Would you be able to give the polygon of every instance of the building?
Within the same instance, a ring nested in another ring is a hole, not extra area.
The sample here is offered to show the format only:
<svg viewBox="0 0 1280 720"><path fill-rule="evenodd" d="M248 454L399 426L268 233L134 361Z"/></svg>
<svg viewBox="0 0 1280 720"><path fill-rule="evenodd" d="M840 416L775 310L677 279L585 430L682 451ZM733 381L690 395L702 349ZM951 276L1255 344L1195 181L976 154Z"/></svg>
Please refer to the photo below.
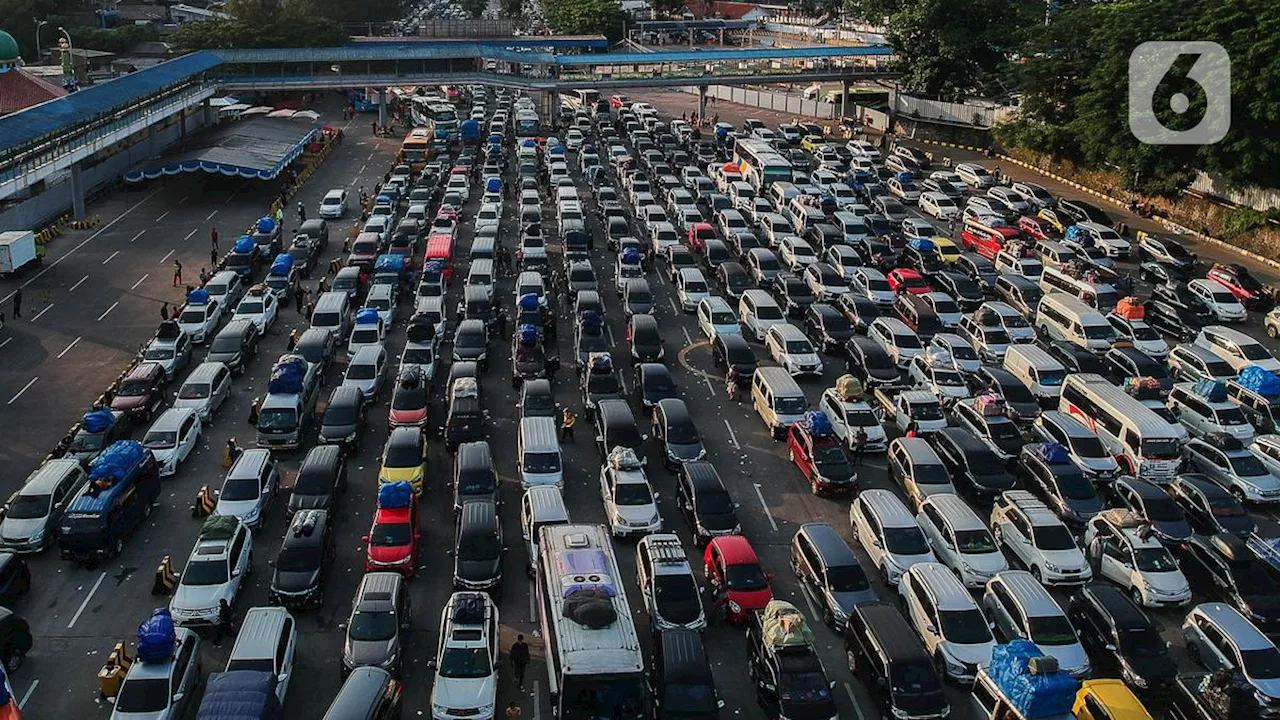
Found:
<svg viewBox="0 0 1280 720"><path fill-rule="evenodd" d="M179 25L190 22L201 22L214 19L229 19L233 17L227 13L185 4L172 5L169 11L170 18L172 22Z"/></svg>
<svg viewBox="0 0 1280 720"><path fill-rule="evenodd" d="M18 44L12 36L0 29L0 116L9 114L66 95L66 90L26 70L20 57Z"/></svg>

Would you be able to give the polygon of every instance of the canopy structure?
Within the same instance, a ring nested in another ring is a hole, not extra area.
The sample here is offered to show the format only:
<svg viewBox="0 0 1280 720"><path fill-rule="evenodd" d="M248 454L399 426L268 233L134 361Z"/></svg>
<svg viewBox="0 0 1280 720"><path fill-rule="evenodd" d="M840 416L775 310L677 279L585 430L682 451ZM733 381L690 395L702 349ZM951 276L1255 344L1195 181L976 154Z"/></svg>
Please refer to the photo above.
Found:
<svg viewBox="0 0 1280 720"><path fill-rule="evenodd" d="M265 180L272 180L287 166L300 155L320 129L303 121L283 118L256 118L236 123L208 134L194 147L189 146L176 154L165 156L142 168L124 174L125 181L136 182L187 172L205 172Z"/></svg>

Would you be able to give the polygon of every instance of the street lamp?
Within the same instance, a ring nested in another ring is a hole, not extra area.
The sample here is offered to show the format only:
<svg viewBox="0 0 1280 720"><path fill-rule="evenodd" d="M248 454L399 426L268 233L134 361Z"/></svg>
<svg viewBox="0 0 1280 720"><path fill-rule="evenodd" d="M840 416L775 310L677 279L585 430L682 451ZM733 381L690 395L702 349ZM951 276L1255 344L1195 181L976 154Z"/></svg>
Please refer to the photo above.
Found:
<svg viewBox="0 0 1280 720"><path fill-rule="evenodd" d="M36 19L35 22L36 26L35 37L37 54L36 63L41 65L43 58L40 46L40 30L44 25L48 24L48 20L42 20Z"/></svg>
<svg viewBox="0 0 1280 720"><path fill-rule="evenodd" d="M63 36L59 41L59 45L62 52L61 63L63 71L63 87L73 92L76 88L74 62L72 54L73 46L71 37L64 27L57 28Z"/></svg>

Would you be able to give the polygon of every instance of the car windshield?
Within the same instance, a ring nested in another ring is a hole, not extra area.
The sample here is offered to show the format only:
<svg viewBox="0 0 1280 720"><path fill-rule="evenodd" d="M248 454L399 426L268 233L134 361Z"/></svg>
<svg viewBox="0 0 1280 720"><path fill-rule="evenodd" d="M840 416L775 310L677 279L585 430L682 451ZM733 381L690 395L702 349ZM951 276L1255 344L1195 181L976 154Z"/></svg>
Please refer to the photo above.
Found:
<svg viewBox="0 0 1280 720"><path fill-rule="evenodd" d="M1181 522L1186 519L1178 504L1166 495L1165 496L1144 499L1142 503L1144 513L1149 520L1156 522Z"/></svg>
<svg viewBox="0 0 1280 720"><path fill-rule="evenodd" d="M1114 328L1109 325L1096 324L1094 325L1084 325L1083 328L1085 338L1090 339L1095 339L1108 340L1112 339L1115 334Z"/></svg>
<svg viewBox="0 0 1280 720"><path fill-rule="evenodd" d="M426 387L420 383L417 387L398 387L392 399L392 410L419 410L425 408L428 402Z"/></svg>
<svg viewBox="0 0 1280 720"><path fill-rule="evenodd" d="M788 703L828 703L832 701L830 685L824 673L819 671L810 672L792 672L783 674L783 681L779 683L779 700Z"/></svg>
<svg viewBox="0 0 1280 720"><path fill-rule="evenodd" d="M160 431L152 430L147 433L142 442L143 446L149 449L167 449L175 447L177 443L177 431Z"/></svg>
<svg viewBox="0 0 1280 720"><path fill-rule="evenodd" d="M806 340L799 339L795 340L790 340L786 342L786 352L796 354L813 354L813 346Z"/></svg>
<svg viewBox="0 0 1280 720"><path fill-rule="evenodd" d="M923 695L940 693L939 678L931 662L900 662L893 664L890 673L890 683L895 694L912 695Z"/></svg>
<svg viewBox="0 0 1280 720"><path fill-rule="evenodd" d="M1036 548L1048 551L1063 551L1077 548L1076 544L1069 531L1064 525L1056 524L1054 525L1045 525L1033 526L1033 540Z"/></svg>
<svg viewBox="0 0 1280 720"><path fill-rule="evenodd" d="M1272 355L1265 347L1260 344L1252 343L1245 343L1240 348L1246 359L1253 360L1269 360L1273 359Z"/></svg>
<svg viewBox="0 0 1280 720"><path fill-rule="evenodd" d="M1144 572L1172 572L1178 570L1178 565L1165 547L1149 547L1147 548L1139 548L1134 550L1134 558L1138 570Z"/></svg>
<svg viewBox="0 0 1280 720"><path fill-rule="evenodd" d="M713 686L708 683L697 684L675 683L668 682L663 685L662 707L672 713L696 713L699 717L709 712L714 717L717 712L716 707L717 697Z"/></svg>
<svg viewBox="0 0 1280 720"><path fill-rule="evenodd" d="M416 466L421 464L423 460L420 448L417 443L404 443L398 442L389 445L383 461L383 466L398 468L407 468Z"/></svg>
<svg viewBox="0 0 1280 720"><path fill-rule="evenodd" d="M784 318L781 310L778 306L771 304L762 304L757 305L756 312L757 318L761 320L779 320Z"/></svg>
<svg viewBox="0 0 1280 720"><path fill-rule="evenodd" d="M354 425L357 421L359 409L357 405L331 405L326 408L323 418L323 425Z"/></svg>
<svg viewBox="0 0 1280 720"><path fill-rule="evenodd" d="M1063 497L1074 500L1090 500L1097 497L1097 492L1091 480L1073 467L1067 472L1054 473L1054 481Z"/></svg>
<svg viewBox="0 0 1280 720"><path fill-rule="evenodd" d="M497 534L484 534L482 535L472 535L467 537L466 541L459 544L458 553L458 559L465 561L488 561L498 558L501 553L501 548Z"/></svg>
<svg viewBox="0 0 1280 720"><path fill-rule="evenodd" d="M850 465L848 459L843 450L839 445L833 443L818 445L813 448L814 464L828 468L846 466Z"/></svg>
<svg viewBox="0 0 1280 720"><path fill-rule="evenodd" d="M152 346L147 348L144 354L144 359L151 361L159 361L173 359L175 355L174 347L168 346Z"/></svg>
<svg viewBox="0 0 1280 720"><path fill-rule="evenodd" d="M309 572L319 568L321 561L321 548L317 545L299 546L291 547L287 546L281 549L276 561L276 570L283 572Z"/></svg>
<svg viewBox="0 0 1280 720"><path fill-rule="evenodd" d="M81 430L74 437L69 447L70 452L91 452L99 450L104 446L106 438L106 432L96 433L91 433Z"/></svg>
<svg viewBox="0 0 1280 720"><path fill-rule="evenodd" d="M380 612L358 611L351 618L347 636L353 641L380 642L389 640L397 636L398 628L397 618L394 612Z"/></svg>
<svg viewBox="0 0 1280 720"><path fill-rule="evenodd" d="M928 402L911 403L909 414L912 419L918 421L931 421L943 419L943 414L942 409L939 403L935 401Z"/></svg>
<svg viewBox="0 0 1280 720"><path fill-rule="evenodd" d="M440 677L455 679L473 679L489 677L492 673L491 659L486 648L457 648L449 647L444 650L439 665L438 673Z"/></svg>
<svg viewBox="0 0 1280 720"><path fill-rule="evenodd" d="M180 399L203 399L209 397L210 393L210 386L205 383L196 383L188 382L181 387L177 397Z"/></svg>
<svg viewBox="0 0 1280 720"><path fill-rule="evenodd" d="M887 527L883 529L884 535L884 543L886 550L894 554L907 555L922 555L929 552L929 546L923 534L918 527L911 526L909 527Z"/></svg>
<svg viewBox="0 0 1280 720"><path fill-rule="evenodd" d="M993 638L991 631L981 610L975 607L970 609L961 611L943 611L939 612L941 635L949 642L959 644L976 644L992 642Z"/></svg>
<svg viewBox="0 0 1280 720"><path fill-rule="evenodd" d="M202 324L205 320L206 315L205 310L202 306L201 308L185 310L180 317L180 322L184 324Z"/></svg>
<svg viewBox="0 0 1280 720"><path fill-rule="evenodd" d="M870 586L866 576L861 567L857 565L831 567L827 569L827 580L831 590L835 592L857 592L867 590Z"/></svg>
<svg viewBox="0 0 1280 720"><path fill-rule="evenodd" d="M118 396L131 397L146 395L151 387L150 381L145 379L128 380L121 384L120 388L117 394Z"/></svg>
<svg viewBox="0 0 1280 720"><path fill-rule="evenodd" d="M807 403L804 397L798 396L783 396L776 398L776 413L783 415L798 415L804 413L807 408Z"/></svg>
<svg viewBox="0 0 1280 720"><path fill-rule="evenodd" d="M263 302L259 301L243 301L238 307L236 313L238 315L253 315L262 314L264 307Z"/></svg>
<svg viewBox="0 0 1280 720"><path fill-rule="evenodd" d="M725 570L725 579L728 589L739 591L753 591L767 589L768 581L760 566L754 563L728 565Z"/></svg>
<svg viewBox="0 0 1280 720"><path fill-rule="evenodd" d="M410 544L412 537L411 525L407 523L375 523L370 533L370 545L377 547L402 547Z"/></svg>
<svg viewBox="0 0 1280 720"><path fill-rule="evenodd" d="M622 506L640 506L652 504L653 500L652 494L648 484L641 482L618 483L614 492L614 499L616 504Z"/></svg>
<svg viewBox="0 0 1280 720"><path fill-rule="evenodd" d="M225 482L219 496L219 500L236 501L245 501L259 499L259 481L255 478L228 478Z"/></svg>
<svg viewBox="0 0 1280 720"><path fill-rule="evenodd" d="M1143 458L1154 460L1177 459L1181 456L1180 443L1176 438L1150 438L1141 440L1141 449Z"/></svg>
<svg viewBox="0 0 1280 720"><path fill-rule="evenodd" d="M373 380L376 376L376 367L371 363L351 363L348 367L346 378L350 380Z"/></svg>
<svg viewBox="0 0 1280 720"><path fill-rule="evenodd" d="M285 408L279 409L267 409L260 412L257 428L267 430L288 430L293 429L296 425L296 414L294 410Z"/></svg>
<svg viewBox="0 0 1280 720"><path fill-rule="evenodd" d="M1216 409L1214 413L1220 425L1227 426L1240 426L1247 425L1248 421L1242 410L1237 407Z"/></svg>
<svg viewBox="0 0 1280 720"><path fill-rule="evenodd" d="M1037 644L1055 646L1070 645L1078 642L1077 636L1071 624L1064 615L1053 615L1049 616L1033 616L1028 618L1030 640Z"/></svg>
<svg viewBox="0 0 1280 720"><path fill-rule="evenodd" d="M127 679L121 687L114 703L114 712L119 713L159 713L169 708L169 681L167 677L147 678Z"/></svg>
<svg viewBox="0 0 1280 720"><path fill-rule="evenodd" d="M990 532L985 529L978 529L957 531L955 535L956 549L963 554L989 554L999 551Z"/></svg>
<svg viewBox="0 0 1280 720"><path fill-rule="evenodd" d="M1280 650L1274 647L1268 647L1251 650L1243 650L1240 654L1243 667L1250 680L1256 680L1280 678Z"/></svg>
<svg viewBox="0 0 1280 720"><path fill-rule="evenodd" d="M8 506L5 517L15 519L37 519L45 517L49 513L51 499L51 495L34 495L18 494Z"/></svg>
<svg viewBox="0 0 1280 720"><path fill-rule="evenodd" d="M965 383L961 375L957 372L952 370L940 369L935 368L931 372L934 384L939 386L958 387L964 387Z"/></svg>
<svg viewBox="0 0 1280 720"><path fill-rule="evenodd" d="M1207 501L1213 517L1247 517L1248 513L1240 503L1233 497L1226 495L1208 497Z"/></svg>
<svg viewBox="0 0 1280 720"><path fill-rule="evenodd" d="M402 364L414 364L429 365L433 363L434 353L431 347L425 346L411 346L406 349L402 356Z"/></svg>
<svg viewBox="0 0 1280 720"><path fill-rule="evenodd" d="M218 585L228 582L228 570L226 561L220 560L218 561L197 561L188 563L181 577L181 584L188 586L203 586Z"/></svg>

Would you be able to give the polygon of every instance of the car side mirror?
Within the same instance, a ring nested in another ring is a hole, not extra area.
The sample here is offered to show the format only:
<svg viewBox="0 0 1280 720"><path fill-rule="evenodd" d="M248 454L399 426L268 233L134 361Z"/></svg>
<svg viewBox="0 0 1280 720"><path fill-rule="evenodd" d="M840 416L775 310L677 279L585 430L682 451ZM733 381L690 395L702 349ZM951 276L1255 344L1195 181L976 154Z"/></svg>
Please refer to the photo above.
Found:
<svg viewBox="0 0 1280 720"><path fill-rule="evenodd" d="M172 700L175 703L181 702L184 697L184 693L182 692L173 693Z"/></svg>
<svg viewBox="0 0 1280 720"><path fill-rule="evenodd" d="M726 705L725 701L721 699L717 699L717 707L720 708L724 708ZM833 689L835 684L833 681L832 684Z"/></svg>
<svg viewBox="0 0 1280 720"><path fill-rule="evenodd" d="M938 630L936 626L931 624L926 627L926 631L933 635L938 635Z"/></svg>
<svg viewBox="0 0 1280 720"><path fill-rule="evenodd" d="M1103 647L1109 652L1114 652L1117 650L1117 646L1113 643L1109 642Z"/></svg>
<svg viewBox="0 0 1280 720"><path fill-rule="evenodd" d="M269 559L267 563L269 567L275 568L277 564L275 559Z"/></svg>
<svg viewBox="0 0 1280 720"><path fill-rule="evenodd" d="M365 535L363 536L362 537L362 542L367 543L371 542L370 541L371 537L370 535Z"/></svg>
<svg viewBox="0 0 1280 720"><path fill-rule="evenodd" d="M604 437L602 435L598 435L594 438L596 442L602 442L604 441Z"/></svg>
<svg viewBox="0 0 1280 720"><path fill-rule="evenodd" d="M881 549L883 549L883 543L882 541L878 539L874 539L873 542L874 547Z"/></svg>

